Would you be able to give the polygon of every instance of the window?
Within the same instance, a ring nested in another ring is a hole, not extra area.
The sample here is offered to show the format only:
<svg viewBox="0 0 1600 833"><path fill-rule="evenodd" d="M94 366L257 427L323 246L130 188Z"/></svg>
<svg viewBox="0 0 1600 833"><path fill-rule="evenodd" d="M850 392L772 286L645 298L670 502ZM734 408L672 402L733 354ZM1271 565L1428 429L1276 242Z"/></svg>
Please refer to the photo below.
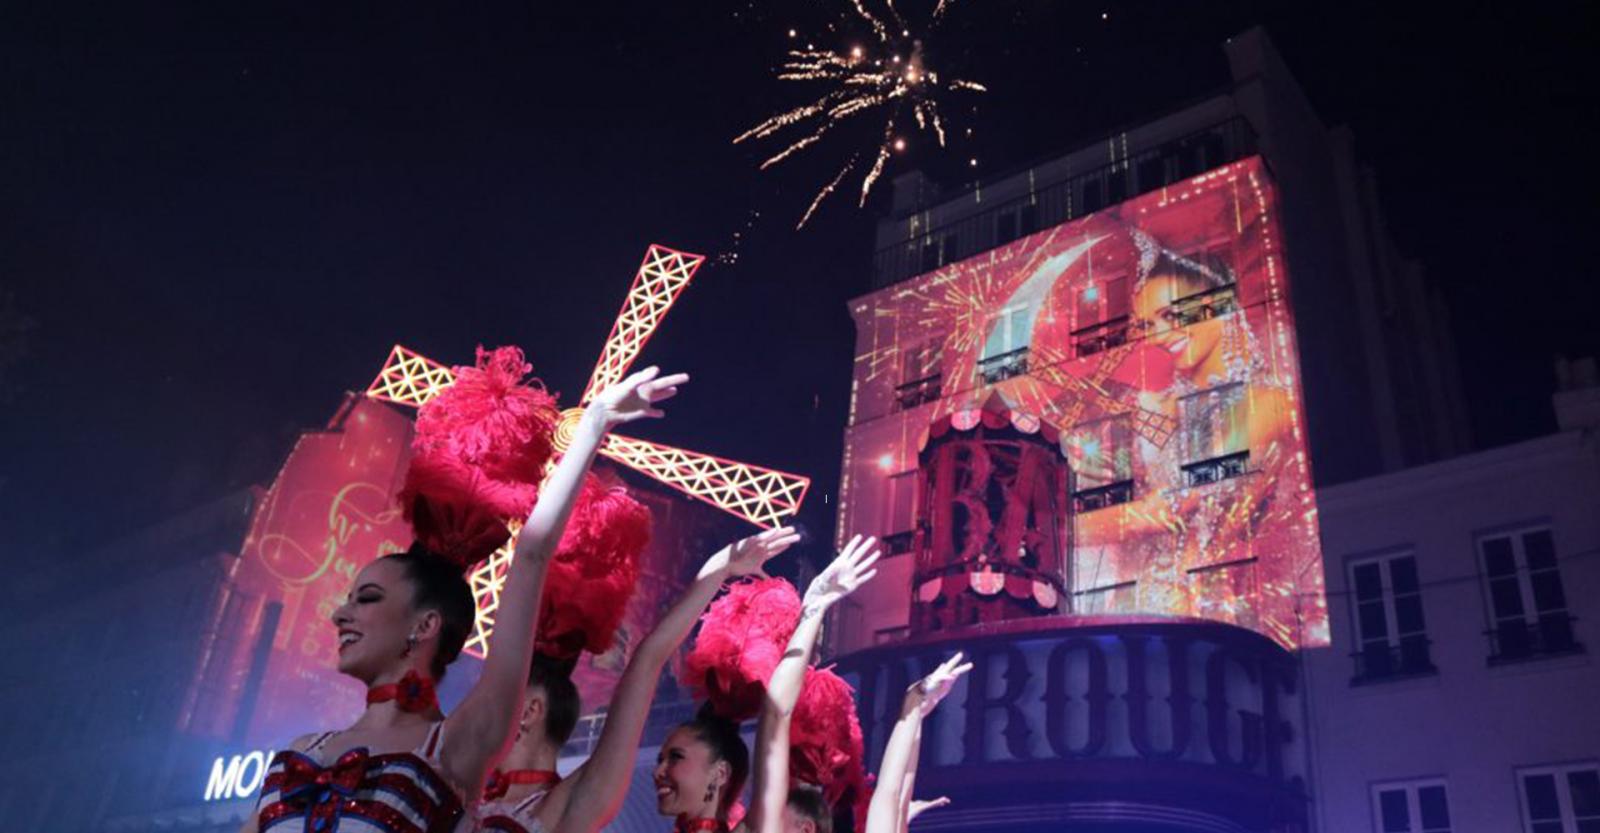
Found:
<svg viewBox="0 0 1600 833"><path fill-rule="evenodd" d="M990 384L1027 372L1028 366L1028 351L1036 308L1028 302L1009 306L1001 310L990 320L989 335L979 360L979 370L985 382Z"/></svg>
<svg viewBox="0 0 1600 833"><path fill-rule="evenodd" d="M1090 280L1075 293L1074 328L1071 335L1076 355L1080 357L1094 354L1126 343L1129 330L1129 312L1130 300L1127 276L1097 277L1092 275L1092 260Z"/></svg>
<svg viewBox="0 0 1600 833"><path fill-rule="evenodd" d="M1433 672L1425 626L1418 574L1414 556L1406 554L1364 559L1351 563L1350 583L1355 606L1356 664L1355 683L1398 676Z"/></svg>
<svg viewBox="0 0 1600 833"><path fill-rule="evenodd" d="M1526 769L1518 772L1526 833L1600 833L1600 767L1593 763Z"/></svg>
<svg viewBox="0 0 1600 833"><path fill-rule="evenodd" d="M1450 833L1451 827L1445 784L1442 780L1375 785L1373 791L1374 829L1378 833Z"/></svg>
<svg viewBox="0 0 1600 833"><path fill-rule="evenodd" d="M1201 392L1179 400L1179 416L1183 442L1185 485L1194 486L1215 482L1244 474L1248 461L1248 412L1246 391L1242 384L1233 384Z"/></svg>
<svg viewBox="0 0 1600 833"><path fill-rule="evenodd" d="M882 522L880 528L885 535L893 535L904 533L905 545L903 549L894 550L891 554L910 550L910 533L914 532L915 520L916 496L919 485L919 469L913 469L896 474L885 479L886 487Z"/></svg>
<svg viewBox="0 0 1600 833"><path fill-rule="evenodd" d="M1236 286L1232 283L1228 284L1175 300L1163 314L1171 323L1173 327L1184 327L1206 320L1237 311Z"/></svg>
<svg viewBox="0 0 1600 833"><path fill-rule="evenodd" d="M1479 543L1490 622L1490 663L1581 651L1583 647L1576 642L1565 598L1551 530L1547 527L1537 527L1481 538Z"/></svg>
<svg viewBox="0 0 1600 833"><path fill-rule="evenodd" d="M1066 448L1074 473L1073 495L1075 511L1084 512L1131 501L1133 494L1133 434L1130 416L1120 415L1076 426L1068 434Z"/></svg>
<svg viewBox="0 0 1600 833"><path fill-rule="evenodd" d="M1107 176L1107 204L1115 204L1124 201L1128 194L1128 182L1129 172L1125 162L1120 168L1114 168Z"/></svg>
<svg viewBox="0 0 1600 833"><path fill-rule="evenodd" d="M1082 202L1083 212L1087 214L1096 211L1105 206L1104 191L1104 182L1098 178L1090 178L1083 181L1082 186Z"/></svg>
<svg viewBox="0 0 1600 833"><path fill-rule="evenodd" d="M1021 236L1018 208L1013 207L998 212L996 216L996 228L995 233L996 245L1001 245L1014 240Z"/></svg>
<svg viewBox="0 0 1600 833"><path fill-rule="evenodd" d="M909 409L938 399L942 394L942 342L933 341L902 351L901 384L896 387L896 404L902 409Z"/></svg>
<svg viewBox="0 0 1600 833"><path fill-rule="evenodd" d="M1029 204L1022 206L1019 215L1019 235L1023 236L1031 234L1038 230L1040 226L1039 217L1039 208L1036 202L1030 200Z"/></svg>

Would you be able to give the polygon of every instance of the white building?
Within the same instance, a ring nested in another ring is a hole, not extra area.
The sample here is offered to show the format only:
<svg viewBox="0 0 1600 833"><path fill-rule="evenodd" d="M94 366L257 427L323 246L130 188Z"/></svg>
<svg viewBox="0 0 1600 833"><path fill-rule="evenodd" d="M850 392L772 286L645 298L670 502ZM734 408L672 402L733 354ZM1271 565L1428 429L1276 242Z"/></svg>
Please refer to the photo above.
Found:
<svg viewBox="0 0 1600 833"><path fill-rule="evenodd" d="M1464 833L1589 833L1600 830L1600 670L1593 655L1600 598L1600 420L1581 412L1600 398L1600 387L1557 395L1563 431L1551 436L1319 490L1332 641L1331 648L1303 652L1314 763L1311 800L1316 829L1325 833L1413 831Z"/></svg>

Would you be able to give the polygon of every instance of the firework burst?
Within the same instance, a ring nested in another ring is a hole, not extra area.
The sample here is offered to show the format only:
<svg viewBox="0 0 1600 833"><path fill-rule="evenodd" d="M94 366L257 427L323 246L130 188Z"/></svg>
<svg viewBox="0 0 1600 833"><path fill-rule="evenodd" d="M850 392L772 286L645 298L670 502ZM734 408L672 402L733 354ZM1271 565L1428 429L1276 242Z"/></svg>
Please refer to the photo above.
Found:
<svg viewBox="0 0 1600 833"><path fill-rule="evenodd" d="M873 47L853 46L835 50L813 48L791 50L776 74L780 81L824 84L829 88L813 101L773 116L735 138L734 143L766 139L795 129L807 131L761 163L760 169L766 169L815 144L842 123L873 114L883 119L883 131L861 181L858 204L863 206L882 173L892 152L905 146L896 129L908 111L920 130L931 130L941 148L945 145L945 129L938 102L952 91L983 92L986 88L975 82L947 77L926 63L923 46L957 0L938 0L924 29L914 36L913 29L894 7L893 0L883 0L885 14L875 14L865 6L865 0L850 0L853 16L871 31ZM823 203L869 154L852 154L834 177L819 190L796 227L803 227Z"/></svg>

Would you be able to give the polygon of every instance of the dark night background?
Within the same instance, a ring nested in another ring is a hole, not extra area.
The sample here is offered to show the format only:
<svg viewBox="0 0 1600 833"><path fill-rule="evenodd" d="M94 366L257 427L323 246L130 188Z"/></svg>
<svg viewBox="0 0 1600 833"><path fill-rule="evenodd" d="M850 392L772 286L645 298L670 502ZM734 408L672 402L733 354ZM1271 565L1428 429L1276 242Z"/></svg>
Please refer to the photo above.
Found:
<svg viewBox="0 0 1600 833"><path fill-rule="evenodd" d="M873 224L888 189L865 212L838 198L800 233L792 225L834 164L871 142L848 134L764 175L754 169L764 149L730 145L731 137L804 93L771 80L791 26L835 44L822 25L845 0L744 3L8 3L0 12L0 533L11 552L35 558L83 547L250 482L268 482L297 431L325 423L345 390L364 388L397 340L449 364L469 361L476 343L523 345L543 379L570 398L580 392L645 246L653 241L714 255L738 251L737 263L705 267L642 358L697 377L663 422L640 431L663 441L813 475L808 521L830 525L854 334L843 301L868 290ZM1579 80L1594 38L1582 4L1123 3L963 0L931 57L992 87L952 113L975 137L939 154L922 135L889 175L920 165L957 185L975 156L980 176L1071 148L1225 85L1223 38L1262 23L1328 123L1351 123L1361 156L1377 167L1391 229L1404 252L1422 260L1449 300L1480 448L1551 431L1552 357L1600 351L1592 319L1600 304L1588 251L1594 172L1582 120L1594 109Z"/></svg>

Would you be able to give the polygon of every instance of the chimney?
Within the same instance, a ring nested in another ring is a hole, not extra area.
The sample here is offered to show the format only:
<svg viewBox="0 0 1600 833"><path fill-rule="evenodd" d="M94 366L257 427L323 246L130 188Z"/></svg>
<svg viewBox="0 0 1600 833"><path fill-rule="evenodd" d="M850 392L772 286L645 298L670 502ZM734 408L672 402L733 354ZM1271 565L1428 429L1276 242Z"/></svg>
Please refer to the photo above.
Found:
<svg viewBox="0 0 1600 833"><path fill-rule="evenodd" d="M1559 356L1556 360L1557 391L1553 397L1558 426L1563 431L1600 428L1600 370L1594 357L1584 357L1571 360Z"/></svg>

